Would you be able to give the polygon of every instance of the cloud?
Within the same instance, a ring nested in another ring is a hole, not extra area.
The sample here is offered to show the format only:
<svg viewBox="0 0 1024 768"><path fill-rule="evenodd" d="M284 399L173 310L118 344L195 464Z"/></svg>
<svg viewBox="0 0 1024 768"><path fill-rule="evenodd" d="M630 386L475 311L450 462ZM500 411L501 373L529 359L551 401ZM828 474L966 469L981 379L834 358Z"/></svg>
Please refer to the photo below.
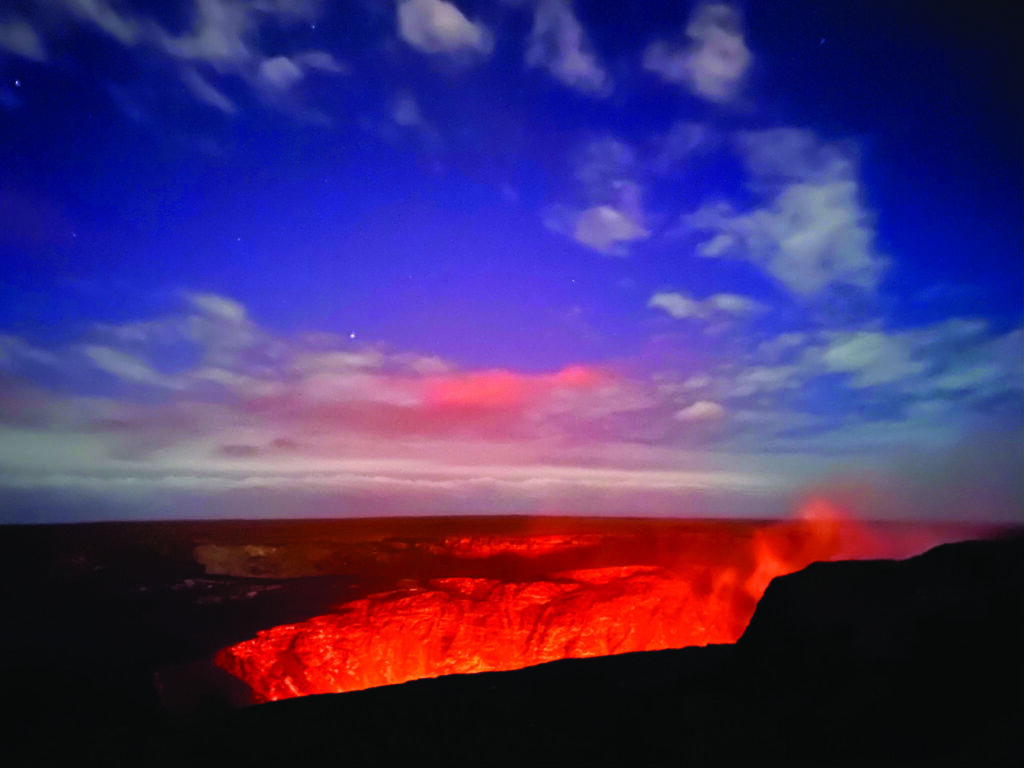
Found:
<svg viewBox="0 0 1024 768"><path fill-rule="evenodd" d="M657 41L648 46L643 57L643 68L658 74L666 81L686 86L695 95L716 103L727 103L735 101L741 91L745 75L752 61L752 56L744 41L741 14L731 6L719 3L697 5L692 13L685 32L690 42L684 49L664 41Z"/></svg>
<svg viewBox="0 0 1024 768"><path fill-rule="evenodd" d="M764 130L736 132L734 142L756 184L778 187L790 182L825 183L841 179L853 179L856 175L855 151L854 146L823 142L810 130L788 127L781 127Z"/></svg>
<svg viewBox="0 0 1024 768"><path fill-rule="evenodd" d="M181 74L183 82L193 95L201 101L227 114L234 114L238 111L235 103L194 69L184 68Z"/></svg>
<svg viewBox="0 0 1024 768"><path fill-rule="evenodd" d="M661 309L676 319L696 318L703 316L703 307L701 303L684 294L676 292L661 292L653 295L648 302L648 307Z"/></svg>
<svg viewBox="0 0 1024 768"><path fill-rule="evenodd" d="M136 44L141 36L141 23L127 14L123 13L107 0L58 0L58 4L79 18L90 22L122 44L129 46Z"/></svg>
<svg viewBox="0 0 1024 768"><path fill-rule="evenodd" d="M304 78L305 74L302 68L295 63L292 59L286 56L277 56L262 60L258 67L258 76L265 84L280 90L287 90Z"/></svg>
<svg viewBox="0 0 1024 768"><path fill-rule="evenodd" d="M615 247L620 244L647 238L649 235L648 231L620 210L608 205L599 205L584 210L576 219L572 235L578 242L606 254L625 255Z"/></svg>
<svg viewBox="0 0 1024 768"><path fill-rule="evenodd" d="M290 364L290 370L305 376L316 373L331 372L348 372L358 370L372 370L381 368L387 360L379 350L371 349L365 349L357 351L332 350L319 352L297 352L293 357ZM415 370L414 366L409 366Z"/></svg>
<svg viewBox="0 0 1024 768"><path fill-rule="evenodd" d="M929 376L920 377L903 388L907 391L923 397L954 397L981 405L989 401L1003 400L1012 410L1018 408L1024 389L1024 329L1016 328L999 335L993 335L983 323L954 319L909 334L909 343L913 345L914 352L930 362Z"/></svg>
<svg viewBox="0 0 1024 768"><path fill-rule="evenodd" d="M609 377L599 370L580 365L567 367L550 374L529 375L500 369L475 372L468 372L429 377L425 380L423 402L428 408L498 410L518 409L561 391L586 391L599 387L607 382Z"/></svg>
<svg viewBox="0 0 1024 768"><path fill-rule="evenodd" d="M157 20L106 0L54 0L53 6L65 15L98 29L124 46L138 51L140 55L158 55L173 63L189 92L200 101L230 115L238 112L237 104L222 91L224 77L235 78L246 84L261 100L306 118L316 117L312 112L295 108L284 95L310 73L345 74L348 69L329 52L313 50L267 54L260 48L268 27L285 28L317 18L322 4L316 1L258 0L194 0L189 24L180 31L170 31Z"/></svg>
<svg viewBox="0 0 1024 768"><path fill-rule="evenodd" d="M392 117L396 124L406 127L411 127L420 125L423 120L418 104L413 94L407 91L401 91L395 95L391 105Z"/></svg>
<svg viewBox="0 0 1024 768"><path fill-rule="evenodd" d="M766 308L755 300L735 294L726 293L714 294L701 301L681 292L660 292L653 295L648 302L647 307L660 309L676 319L707 319L718 316L746 317L762 311Z"/></svg>
<svg viewBox="0 0 1024 768"><path fill-rule="evenodd" d="M169 377L163 375L143 360L119 350L109 347L97 345L84 345L82 349L83 354L99 369L126 382L153 385L159 387L176 387L175 382Z"/></svg>
<svg viewBox="0 0 1024 768"><path fill-rule="evenodd" d="M17 56L39 62L44 62L47 58L47 51L41 39L32 26L24 20L15 18L11 20L0 22L0 49Z"/></svg>
<svg viewBox="0 0 1024 768"><path fill-rule="evenodd" d="M711 296L705 300L705 305L716 311L735 316L748 316L764 310L764 305L750 298L735 294L727 293L720 293Z"/></svg>
<svg viewBox="0 0 1024 768"><path fill-rule="evenodd" d="M863 194L851 156L838 146L825 144L808 131L782 129L768 131L739 133L736 143L750 175L750 188L765 199L761 206L745 212L736 211L729 202L709 203L682 218L683 230L710 232L710 238L697 245L697 255L710 258L729 257L747 260L759 266L792 293L803 298L819 297L838 285L872 292L877 288L888 261L876 250L874 219L863 203Z"/></svg>
<svg viewBox="0 0 1024 768"><path fill-rule="evenodd" d="M220 319L232 324L241 324L247 320L247 313L244 305L230 298L217 294L205 292L186 292L182 295L192 307L209 316Z"/></svg>
<svg viewBox="0 0 1024 768"><path fill-rule="evenodd" d="M582 207L554 206L547 211L545 224L548 228L573 238L578 242L605 255L628 256L627 244L645 239L651 235L646 227L642 201L644 189L633 179L638 170L634 150L627 144L609 135L586 142L572 157L573 178L585 203Z"/></svg>
<svg viewBox="0 0 1024 768"><path fill-rule="evenodd" d="M53 352L36 347L20 337L10 334L0 334L0 370L7 368L12 369L24 364L56 365L60 359Z"/></svg>
<svg viewBox="0 0 1024 768"><path fill-rule="evenodd" d="M659 151L651 163L652 170L659 174L668 174L673 172L679 164L688 159L709 152L721 142L720 135L708 125L700 122L682 120L674 122L666 134L655 141Z"/></svg>
<svg viewBox="0 0 1024 768"><path fill-rule="evenodd" d="M912 351L903 339L878 332L858 332L839 336L823 351L822 360L828 370L854 374L850 382L857 387L867 387L901 380L921 373L926 367L923 362L912 359Z"/></svg>
<svg viewBox="0 0 1024 768"><path fill-rule="evenodd" d="M229 298L214 293L185 291L177 295L183 309L157 318L116 324L94 324L92 331L97 343L117 348L148 359L180 359L187 349L189 358L207 369L226 369L235 373L249 373L247 365L258 369L281 354L282 343L264 333L249 319L244 306Z"/></svg>
<svg viewBox="0 0 1024 768"><path fill-rule="evenodd" d="M166 315L114 325L95 324L73 343L42 348L16 336L0 336L0 485L27 489L62 488L105 495L124 489L147 497L161 489L216 493L243 489L368 494L375 500L428 492L447 502L519 504L526 498L583 502L593 494L669 494L677 503L695 489L754 494L762 501L832 467L885 461L889 451L906 446L928 451L952 443L976 424L994 423L1007 430L1022 425L1024 330L995 331L982 321L966 317L921 327L884 331L876 327L745 336L704 350L696 344L683 365L653 371L621 360L615 368L578 364L541 372L462 368L449 361L393 350L325 332L280 336L260 327L242 303L217 293L189 291L178 294L180 305ZM686 294L665 292L657 308L684 316L747 313L745 297L721 292L697 301Z"/></svg>
<svg viewBox="0 0 1024 768"><path fill-rule="evenodd" d="M675 418L680 421L687 422L701 422L716 421L722 419L725 415L725 408L717 402L699 400L675 413Z"/></svg>
<svg viewBox="0 0 1024 768"><path fill-rule="evenodd" d="M162 28L157 28L155 34L156 41L163 50L175 58L196 62L204 62L220 72L232 71L244 66L256 58L254 32L259 22L253 13L254 7L230 0L196 0L193 27L182 35L172 35Z"/></svg>
<svg viewBox="0 0 1024 768"><path fill-rule="evenodd" d="M594 96L607 96L612 90L611 80L594 53L583 29L573 12L569 0L541 0L535 8L533 27L527 41L525 60L528 67L545 67L556 80L569 87Z"/></svg>
<svg viewBox="0 0 1024 768"><path fill-rule="evenodd" d="M398 32L400 37L413 48L425 53L454 53L467 51L489 56L493 47L493 38L490 32L483 24L471 22L451 3L440 0L401 0L397 10Z"/></svg>
<svg viewBox="0 0 1024 768"><path fill-rule="evenodd" d="M1024 328L997 333L984 322L971 318L954 318L940 323L885 331L874 325L842 331L814 330L784 333L766 339L755 332L729 339L718 351L701 346L702 335L686 335L688 354L655 378L658 402L645 412L649 416L672 402L672 414L693 405L693 399L720 404L730 416L715 432L697 436L703 446L731 453L810 453L851 463L881 461L896 449L935 451L978 429L1024 429ZM685 294L660 296L657 308L680 317L702 319L703 303ZM664 431L654 440L686 440L693 433L679 434ZM698 366L690 360L704 359Z"/></svg>
<svg viewBox="0 0 1024 768"><path fill-rule="evenodd" d="M328 52L315 50L310 50L293 55L290 59L306 70L313 70L333 74L348 74L349 68Z"/></svg>
<svg viewBox="0 0 1024 768"><path fill-rule="evenodd" d="M702 243L698 246L697 251L698 255L707 258L715 258L726 255L738 245L739 241L736 235L728 232L720 232L709 240Z"/></svg>
<svg viewBox="0 0 1024 768"><path fill-rule="evenodd" d="M960 416L980 416L994 408L1020 409L1013 401L1024 389L1024 330L1018 328L996 335L986 322L971 318L952 318L941 323L886 331L873 327L852 330L809 333L785 333L759 344L752 358L763 370L783 372L793 385L831 374L843 374L847 400L857 408L865 397L884 400L909 412L934 415L940 406L952 420L954 408ZM746 374L739 373L737 382Z"/></svg>

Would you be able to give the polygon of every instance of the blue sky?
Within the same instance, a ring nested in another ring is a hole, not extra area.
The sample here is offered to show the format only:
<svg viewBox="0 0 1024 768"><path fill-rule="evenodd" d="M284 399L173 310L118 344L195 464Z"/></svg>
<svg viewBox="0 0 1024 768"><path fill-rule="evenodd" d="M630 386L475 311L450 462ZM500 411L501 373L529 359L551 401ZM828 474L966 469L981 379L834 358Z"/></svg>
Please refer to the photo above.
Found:
<svg viewBox="0 0 1024 768"><path fill-rule="evenodd" d="M429 0L116 2L112 0L9 2L0 13L0 489L3 520L512 512L769 516L784 514L809 493L827 494L866 516L1020 519L1022 507L1024 213L1021 24L997 6L863 3L624 3L557 0Z"/></svg>

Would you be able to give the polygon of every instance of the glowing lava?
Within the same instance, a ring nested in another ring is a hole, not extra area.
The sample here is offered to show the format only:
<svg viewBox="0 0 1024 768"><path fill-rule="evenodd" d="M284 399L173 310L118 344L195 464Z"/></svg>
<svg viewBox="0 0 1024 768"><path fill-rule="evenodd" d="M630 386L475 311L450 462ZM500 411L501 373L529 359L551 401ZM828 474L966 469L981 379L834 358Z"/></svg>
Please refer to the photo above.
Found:
<svg viewBox="0 0 1024 768"><path fill-rule="evenodd" d="M216 664L249 684L258 702L311 694L351 691L447 674L516 669L554 660L737 641L749 621L757 602L770 580L819 560L876 556L904 556L928 547L871 533L866 527L842 523L834 510L822 501L811 501L796 522L759 526L727 547L714 535L690 544L681 562L644 563L563 570L534 579L440 578L342 603L328 614L262 631L254 638L218 652ZM470 558L518 550L524 558L582 544L578 537L522 534L517 537L488 538L479 553L465 536L441 539L452 555Z"/></svg>

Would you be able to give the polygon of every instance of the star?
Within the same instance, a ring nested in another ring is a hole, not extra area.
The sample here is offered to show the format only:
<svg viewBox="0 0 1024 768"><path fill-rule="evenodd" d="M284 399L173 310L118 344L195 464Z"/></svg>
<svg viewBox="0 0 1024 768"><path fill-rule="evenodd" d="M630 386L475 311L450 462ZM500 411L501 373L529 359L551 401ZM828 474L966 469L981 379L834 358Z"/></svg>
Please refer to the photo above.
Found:
<svg viewBox="0 0 1024 768"><path fill-rule="evenodd" d="M355 332L351 332L349 335L349 338L353 340L356 338L356 334Z"/></svg>
<svg viewBox="0 0 1024 768"><path fill-rule="evenodd" d="M18 88L20 88L22 84L20 79L16 79L14 82L14 86Z"/></svg>

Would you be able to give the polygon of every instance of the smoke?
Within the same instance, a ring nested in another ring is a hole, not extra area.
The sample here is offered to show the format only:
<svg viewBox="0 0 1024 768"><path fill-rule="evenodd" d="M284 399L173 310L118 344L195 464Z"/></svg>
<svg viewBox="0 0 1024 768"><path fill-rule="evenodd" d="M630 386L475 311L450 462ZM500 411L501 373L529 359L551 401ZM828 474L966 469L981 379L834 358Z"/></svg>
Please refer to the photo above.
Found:
<svg viewBox="0 0 1024 768"><path fill-rule="evenodd" d="M990 432L977 434L943 450L908 450L893 457L888 470L835 475L806 489L807 493L819 494L861 519L1012 523L1024 523L1024 437L1018 432Z"/></svg>

